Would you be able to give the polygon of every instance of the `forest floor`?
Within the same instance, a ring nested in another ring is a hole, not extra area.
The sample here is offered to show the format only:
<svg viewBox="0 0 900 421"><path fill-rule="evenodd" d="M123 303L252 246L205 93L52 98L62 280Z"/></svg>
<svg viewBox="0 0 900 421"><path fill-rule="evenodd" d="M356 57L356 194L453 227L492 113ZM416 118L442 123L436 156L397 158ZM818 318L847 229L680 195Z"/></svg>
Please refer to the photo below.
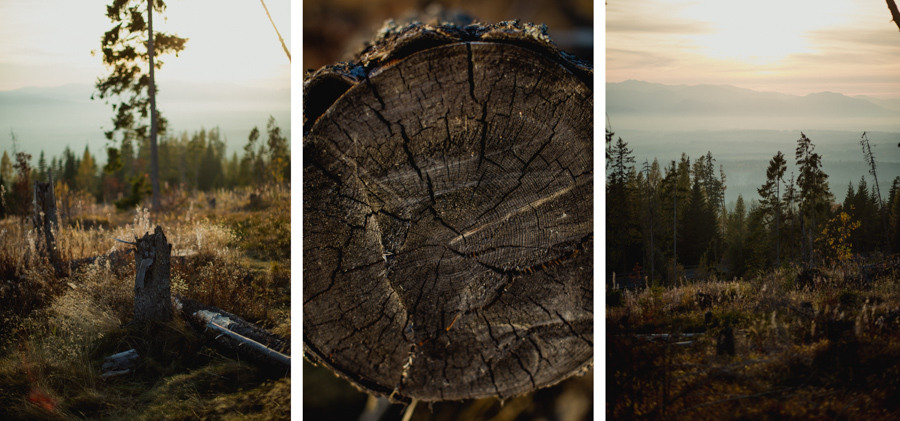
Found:
<svg viewBox="0 0 900 421"><path fill-rule="evenodd" d="M863 266L809 270L788 267L748 279L712 280L665 288L660 286L630 290L606 289L606 414L609 419L898 419L900 415L900 257L896 256Z"/></svg>
<svg viewBox="0 0 900 421"><path fill-rule="evenodd" d="M29 221L11 217L0 221L0 419L286 419L290 417L290 375L282 370L265 369L240 359L198 335L178 316L170 322L141 326L131 325L134 309L135 263L133 253L120 260L100 259L59 276L45 260L38 259ZM56 241L64 260L81 259L134 248L116 240L133 241L160 225L172 247L173 261L171 271L171 292L235 314L290 340L290 191L277 188L261 192L261 202L250 206L249 191L223 191L207 194L176 193L163 198L163 212L154 215L143 209L117 213L111 205L76 203L64 211ZM108 380L101 377L101 365L107 356L135 348L142 359L134 373Z"/></svg>

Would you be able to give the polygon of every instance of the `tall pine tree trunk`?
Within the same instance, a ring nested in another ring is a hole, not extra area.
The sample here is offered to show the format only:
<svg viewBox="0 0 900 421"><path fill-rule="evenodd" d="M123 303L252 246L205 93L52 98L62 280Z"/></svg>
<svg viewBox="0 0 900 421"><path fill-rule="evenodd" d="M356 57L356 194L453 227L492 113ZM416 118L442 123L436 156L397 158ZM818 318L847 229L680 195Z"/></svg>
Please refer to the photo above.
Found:
<svg viewBox="0 0 900 421"><path fill-rule="evenodd" d="M151 167L152 201L153 210L158 212L160 209L160 194L159 171L157 140L157 121L155 96L156 92L155 85L154 66L153 27L152 23L153 7L153 0L148 0L148 21L149 31L148 44L149 66L149 87L148 91L150 103L150 133Z"/></svg>
<svg viewBox="0 0 900 421"><path fill-rule="evenodd" d="M776 223L776 266L780 268L780 235L779 230L780 218L780 181L777 181L776 186L776 209L775 213Z"/></svg>

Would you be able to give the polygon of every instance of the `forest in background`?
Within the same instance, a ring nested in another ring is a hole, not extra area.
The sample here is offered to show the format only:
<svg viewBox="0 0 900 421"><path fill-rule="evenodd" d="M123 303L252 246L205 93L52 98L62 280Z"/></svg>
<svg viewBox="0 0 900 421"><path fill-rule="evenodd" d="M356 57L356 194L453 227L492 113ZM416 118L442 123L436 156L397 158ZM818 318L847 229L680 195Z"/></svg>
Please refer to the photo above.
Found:
<svg viewBox="0 0 900 421"><path fill-rule="evenodd" d="M107 148L104 161L87 147L79 154L67 146L60 157L46 157L42 151L36 159L29 154L15 151L18 140L12 131L13 151L4 151L0 160L0 183L3 199L0 203L0 218L10 215L25 215L30 207L32 185L34 180L46 182L52 173L62 216L71 215L71 208L77 200L89 203L112 203L119 209L132 209L150 194L150 152L149 139L140 140L129 138L122 139L119 148ZM241 154L234 150L229 155L219 128L202 129L190 135L184 130L180 136L160 136L159 146L160 180L165 194L181 190L210 192L219 189L229 190L242 187L259 187L269 184L282 184L290 181L290 160L289 139L284 136L276 120L270 116L263 133L255 126L249 133Z"/></svg>
<svg viewBox="0 0 900 421"><path fill-rule="evenodd" d="M863 150L859 157L870 169L869 179L863 174L858 183L849 185L843 203L836 203L812 139L801 133L793 148L797 172L785 173L788 155L774 150L766 172L766 182L757 188L758 194L751 197L740 196L731 210L724 204L724 192L727 188L727 171L710 152L693 160L685 154L663 166L657 160L637 164L627 142L620 137L613 143L614 134L607 129L607 246L606 257L608 282L615 280L619 286L636 286L645 284L674 285L681 277L696 278L718 276L725 279L760 274L767 270L789 265L841 264L862 256L872 257L898 250L900 243L900 178L884 174L876 187L873 177L877 175L877 163L868 148L868 141L864 133L860 141Z"/></svg>

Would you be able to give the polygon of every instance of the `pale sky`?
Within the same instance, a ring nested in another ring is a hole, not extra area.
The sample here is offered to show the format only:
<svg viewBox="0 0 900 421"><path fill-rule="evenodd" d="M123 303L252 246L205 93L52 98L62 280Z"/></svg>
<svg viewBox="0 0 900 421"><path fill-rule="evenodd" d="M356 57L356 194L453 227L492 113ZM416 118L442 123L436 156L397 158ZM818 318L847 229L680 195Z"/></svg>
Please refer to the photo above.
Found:
<svg viewBox="0 0 900 421"><path fill-rule="evenodd" d="M177 58L173 55L163 56L164 68L156 73L158 85L168 81L199 82L232 82L247 86L282 88L290 86L290 63L259 0L222 1L200 0L167 0L167 9L162 15L154 14L154 30L189 38L185 49ZM2 0L0 4L0 91L29 87L51 87L74 83L93 84L97 78L108 74L99 55L101 36L113 25L106 16L107 0L62 0L22 1ZM290 51L291 47L290 0L267 0L266 4ZM91 50L97 50L97 55L91 56Z"/></svg>
<svg viewBox="0 0 900 421"><path fill-rule="evenodd" d="M606 7L606 82L619 82L630 79L674 85L727 84L750 89L800 95L828 91L851 95L867 95L880 98L900 98L900 35L884 0L761 0L747 1L725 0L654 0L640 1L608 0Z"/></svg>

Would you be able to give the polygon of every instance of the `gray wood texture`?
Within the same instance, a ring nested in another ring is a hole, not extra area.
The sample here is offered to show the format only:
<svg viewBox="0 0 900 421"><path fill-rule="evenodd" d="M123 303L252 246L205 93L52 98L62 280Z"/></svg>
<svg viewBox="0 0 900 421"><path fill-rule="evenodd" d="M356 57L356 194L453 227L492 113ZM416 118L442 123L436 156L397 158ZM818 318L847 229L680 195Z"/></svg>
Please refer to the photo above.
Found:
<svg viewBox="0 0 900 421"><path fill-rule="evenodd" d="M219 308L181 297L176 297L175 302L182 315L193 327L213 340L218 346L236 354L241 358L253 361L288 373L290 369L290 342L284 338Z"/></svg>
<svg viewBox="0 0 900 421"><path fill-rule="evenodd" d="M157 226L153 234L147 233L141 238L137 240L135 258L136 275L135 282L135 308L134 321L138 322L171 320L173 313L170 289L170 258L172 245L168 243L161 227Z"/></svg>
<svg viewBox="0 0 900 421"><path fill-rule="evenodd" d="M51 175L46 183L35 180L34 183L33 224L40 242L40 253L47 257L50 263L56 268L57 274L60 274L62 266L61 257L56 241L54 231L59 229L58 217L53 179Z"/></svg>
<svg viewBox="0 0 900 421"><path fill-rule="evenodd" d="M453 400L493 396L504 398L551 385L582 371L592 363L593 341L592 285L593 99L585 68L572 65L546 40L539 27L510 24L477 29L419 28L388 34L357 67L343 65L316 73L305 83L305 99L334 100L329 106L309 105L305 112L303 210L303 353L314 362L325 365L363 390L399 401Z"/></svg>

